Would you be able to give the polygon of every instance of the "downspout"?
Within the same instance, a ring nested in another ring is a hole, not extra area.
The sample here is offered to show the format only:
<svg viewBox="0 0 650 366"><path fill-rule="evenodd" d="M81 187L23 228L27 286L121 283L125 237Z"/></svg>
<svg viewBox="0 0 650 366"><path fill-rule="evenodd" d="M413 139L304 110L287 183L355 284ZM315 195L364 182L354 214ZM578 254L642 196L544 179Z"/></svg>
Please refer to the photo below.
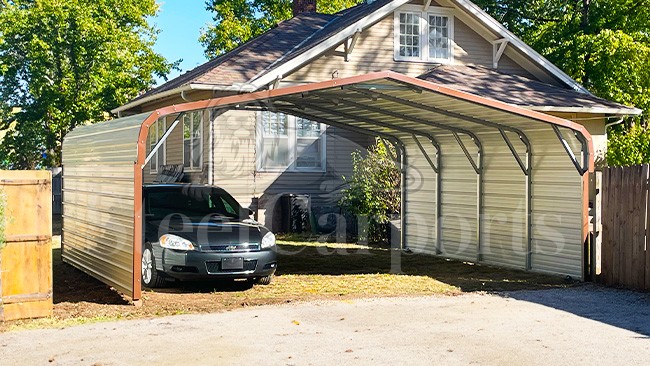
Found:
<svg viewBox="0 0 650 366"><path fill-rule="evenodd" d="M615 125L622 123L624 121L624 117L619 117L619 119L613 122L607 123L605 125L605 129L607 133L607 128L608 128Z"/></svg>
<svg viewBox="0 0 650 366"><path fill-rule="evenodd" d="M185 90L182 90L180 93L180 97L186 102L190 102L192 101L187 98L186 98L185 94Z"/></svg>

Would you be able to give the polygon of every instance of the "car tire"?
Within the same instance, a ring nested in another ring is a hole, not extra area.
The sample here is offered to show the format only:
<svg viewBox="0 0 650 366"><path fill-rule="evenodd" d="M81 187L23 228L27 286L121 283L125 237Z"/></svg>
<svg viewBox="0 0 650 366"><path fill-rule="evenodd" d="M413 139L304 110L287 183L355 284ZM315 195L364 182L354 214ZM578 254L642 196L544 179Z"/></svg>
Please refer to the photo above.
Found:
<svg viewBox="0 0 650 366"><path fill-rule="evenodd" d="M161 287L165 284L165 280L161 274L156 268L155 259L151 245L146 245L142 252L141 269L142 285L146 287L151 288Z"/></svg>
<svg viewBox="0 0 650 366"><path fill-rule="evenodd" d="M255 279L254 282L255 284L260 285L268 285L272 282L273 276L274 275L270 275L268 276L260 277Z"/></svg>

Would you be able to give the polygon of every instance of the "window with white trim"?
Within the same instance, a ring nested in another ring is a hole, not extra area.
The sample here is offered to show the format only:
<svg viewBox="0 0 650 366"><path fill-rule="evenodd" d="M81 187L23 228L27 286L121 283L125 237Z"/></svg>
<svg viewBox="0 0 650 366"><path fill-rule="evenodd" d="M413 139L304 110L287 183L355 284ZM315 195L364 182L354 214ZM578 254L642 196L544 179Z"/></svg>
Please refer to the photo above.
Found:
<svg viewBox="0 0 650 366"><path fill-rule="evenodd" d="M431 8L427 11L421 11L421 7L419 11L395 11L395 31L394 40L396 60L447 63L453 62L453 26L454 18L451 10L443 8Z"/></svg>
<svg viewBox="0 0 650 366"><path fill-rule="evenodd" d="M166 121L164 119L160 119L149 128L149 152L151 152L160 140L164 134L166 130ZM165 165L166 155L165 153L166 149L166 140L162 146L158 149L150 161L150 173L157 173L162 165Z"/></svg>
<svg viewBox="0 0 650 366"><path fill-rule="evenodd" d="M202 111L193 111L185 113L182 117L183 133L183 162L185 170L190 171L202 170L203 140L203 115Z"/></svg>
<svg viewBox="0 0 650 366"><path fill-rule="evenodd" d="M324 171L326 154L325 149L325 126L320 123L301 118L280 113L266 111L258 113L257 167L259 171Z"/></svg>

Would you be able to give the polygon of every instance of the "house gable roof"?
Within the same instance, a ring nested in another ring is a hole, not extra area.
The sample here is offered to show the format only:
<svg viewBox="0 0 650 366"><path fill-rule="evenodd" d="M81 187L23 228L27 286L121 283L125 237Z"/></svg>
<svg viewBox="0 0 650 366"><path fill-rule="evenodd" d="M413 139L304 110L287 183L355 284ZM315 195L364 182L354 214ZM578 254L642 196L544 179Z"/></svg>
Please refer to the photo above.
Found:
<svg viewBox="0 0 650 366"><path fill-rule="evenodd" d="M274 81L296 70L332 48L337 46L358 32L376 23L410 0L377 0L358 5L333 15L313 13L305 13L283 22L274 28L239 47L188 72L138 97L127 104L116 109L112 112L124 111L147 102L192 89L209 90L221 90L233 92L250 92L264 88ZM473 3L465 0L442 0L441 2L452 4L486 29L509 42L509 46L526 56L542 69L566 85L567 90L575 90L575 94L591 95L587 90L511 33L503 26Z"/></svg>

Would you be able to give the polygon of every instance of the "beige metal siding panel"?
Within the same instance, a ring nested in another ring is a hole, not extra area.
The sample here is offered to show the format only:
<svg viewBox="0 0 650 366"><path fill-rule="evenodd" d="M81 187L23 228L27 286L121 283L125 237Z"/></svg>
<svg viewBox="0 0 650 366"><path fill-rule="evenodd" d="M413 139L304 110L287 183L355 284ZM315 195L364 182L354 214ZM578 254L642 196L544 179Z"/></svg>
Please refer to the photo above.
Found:
<svg viewBox="0 0 650 366"><path fill-rule="evenodd" d="M404 138L407 149L408 163L407 172L408 180L407 184L408 188L406 211L404 215L406 230L406 242L408 247L415 252L432 254L436 254L437 246L437 220L438 214L436 206L437 190L436 183L437 175L415 142L412 138ZM417 138L432 161L436 162L437 151L426 138Z"/></svg>
<svg viewBox="0 0 650 366"><path fill-rule="evenodd" d="M482 246L481 251L484 263L508 267L525 268L526 264L527 241L526 212L526 177L500 134L496 133L478 135L484 147L484 180ZM517 144L518 137L514 137L512 141L517 150L519 156L525 161L525 149L522 143Z"/></svg>
<svg viewBox="0 0 650 366"><path fill-rule="evenodd" d="M534 271L566 275L570 275L576 278L582 278L582 180L556 136L550 127L545 130L526 132L533 144L534 158L533 170L532 205L533 210L532 253L532 267Z"/></svg>
<svg viewBox="0 0 650 366"><path fill-rule="evenodd" d="M477 175L466 156L453 138L446 137L440 139L442 153L441 158L441 175L442 179L441 196L441 227L442 231L441 244L442 255L467 260L476 260L478 252L477 233ZM465 138L463 140L473 157L476 158L476 148L471 141Z"/></svg>
<svg viewBox="0 0 650 366"><path fill-rule="evenodd" d="M137 140L141 123L149 114L144 114L77 128L66 136L63 147L63 259L68 263L114 287L127 295L131 295L133 290L133 257L134 163L137 152Z"/></svg>

